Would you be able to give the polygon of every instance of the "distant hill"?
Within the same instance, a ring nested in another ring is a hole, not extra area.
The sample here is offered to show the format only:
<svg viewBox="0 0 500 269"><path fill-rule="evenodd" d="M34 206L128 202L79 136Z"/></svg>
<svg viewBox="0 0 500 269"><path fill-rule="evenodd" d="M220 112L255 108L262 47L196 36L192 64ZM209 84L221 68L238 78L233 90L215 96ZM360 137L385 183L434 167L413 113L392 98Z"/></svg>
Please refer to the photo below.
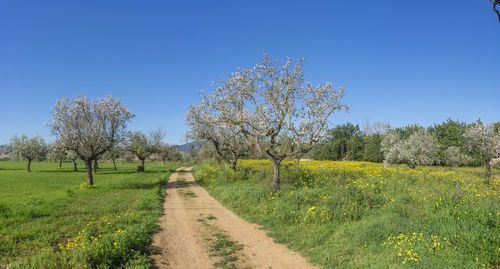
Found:
<svg viewBox="0 0 500 269"><path fill-rule="evenodd" d="M183 152L190 153L193 146L194 144L194 148L199 148L201 146L201 142L192 142L194 143L190 143L179 145L177 145L178 152Z"/></svg>

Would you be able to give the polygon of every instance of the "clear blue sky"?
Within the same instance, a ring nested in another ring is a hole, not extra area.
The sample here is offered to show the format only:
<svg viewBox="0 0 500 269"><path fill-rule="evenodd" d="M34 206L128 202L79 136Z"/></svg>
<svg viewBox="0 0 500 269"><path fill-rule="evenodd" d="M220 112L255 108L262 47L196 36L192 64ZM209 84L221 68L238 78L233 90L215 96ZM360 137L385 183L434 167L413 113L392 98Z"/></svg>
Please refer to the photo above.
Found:
<svg viewBox="0 0 500 269"><path fill-rule="evenodd" d="M8 143L13 134L40 135L52 141L46 122L51 118L50 109L61 96L73 97L84 94L92 98L109 95L121 97L136 117L130 125L130 129L147 131L161 127L167 131L167 142L181 144L186 127L183 118L188 106L199 101L198 91L210 88L212 81L223 80L238 67L248 67L258 63L265 51L278 59L306 57L304 72L307 79L315 83L330 81L336 86L343 85L346 93L345 102L351 106L353 112L334 114L331 123L389 121L393 127L416 123L426 126L452 118L470 122L480 118L486 122L500 120L500 24L488 0L460 1L394 1L128 1L14 1L0 0L0 113L3 119L0 129L0 144Z"/></svg>

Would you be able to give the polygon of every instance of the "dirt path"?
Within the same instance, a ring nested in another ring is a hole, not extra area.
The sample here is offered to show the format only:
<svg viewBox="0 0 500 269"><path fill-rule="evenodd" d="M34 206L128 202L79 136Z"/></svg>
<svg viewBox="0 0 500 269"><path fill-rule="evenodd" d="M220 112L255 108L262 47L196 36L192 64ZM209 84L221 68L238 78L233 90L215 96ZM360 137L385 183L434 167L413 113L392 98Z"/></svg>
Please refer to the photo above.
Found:
<svg viewBox="0 0 500 269"><path fill-rule="evenodd" d="M156 268L194 268L198 269L213 268L217 265L234 266L238 268L271 268L275 269L284 268L318 268L307 263L305 258L281 245L274 242L259 227L244 220L230 211L209 195L207 191L195 182L190 172L191 168L182 167L172 174L169 180L167 188L167 194L164 205L164 215L161 219L160 226L162 230L153 237L153 246L158 249L158 254L152 256Z"/></svg>

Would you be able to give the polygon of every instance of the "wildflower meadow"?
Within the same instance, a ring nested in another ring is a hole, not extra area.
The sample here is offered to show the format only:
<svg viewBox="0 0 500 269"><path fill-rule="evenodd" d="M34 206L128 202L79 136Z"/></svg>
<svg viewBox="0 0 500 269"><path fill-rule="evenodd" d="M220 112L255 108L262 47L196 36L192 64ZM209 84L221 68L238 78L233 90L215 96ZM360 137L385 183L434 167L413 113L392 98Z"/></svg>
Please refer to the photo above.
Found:
<svg viewBox="0 0 500 269"><path fill-rule="evenodd" d="M420 167L416 169L396 165L385 167L379 163L336 161L322 161L284 162L281 170L282 186L281 191L273 191L268 182L272 172L272 164L266 160L241 160L235 170L213 164L206 164L197 168L196 177L211 194L244 218L262 225L276 241L284 244L308 257L313 262L328 268L404 267L429 268L494 268L500 266L500 169L495 168L492 182L488 186L484 182L484 174L481 168Z"/></svg>

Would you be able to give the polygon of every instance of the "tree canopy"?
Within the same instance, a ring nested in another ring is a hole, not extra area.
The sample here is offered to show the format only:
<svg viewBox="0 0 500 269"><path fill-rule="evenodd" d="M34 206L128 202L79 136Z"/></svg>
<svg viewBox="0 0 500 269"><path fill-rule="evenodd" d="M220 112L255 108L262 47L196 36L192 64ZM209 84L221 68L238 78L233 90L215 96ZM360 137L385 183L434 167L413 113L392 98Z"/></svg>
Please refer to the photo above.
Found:
<svg viewBox="0 0 500 269"><path fill-rule="evenodd" d="M47 123L51 130L51 133L57 137L67 150L72 150L85 162L87 171L88 184L93 185L92 168L92 162L116 144L124 141L127 133L126 129L128 122L135 116L129 112L126 106L121 104L121 99L110 96L93 100L89 100L86 96L80 96L73 99L65 97L58 100L52 108L53 119Z"/></svg>

